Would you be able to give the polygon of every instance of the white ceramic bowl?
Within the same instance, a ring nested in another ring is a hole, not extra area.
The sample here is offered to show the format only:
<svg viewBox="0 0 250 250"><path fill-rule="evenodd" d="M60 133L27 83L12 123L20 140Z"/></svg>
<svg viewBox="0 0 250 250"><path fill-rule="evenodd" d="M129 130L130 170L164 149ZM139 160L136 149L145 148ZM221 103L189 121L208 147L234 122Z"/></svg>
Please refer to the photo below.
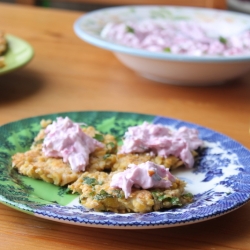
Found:
<svg viewBox="0 0 250 250"><path fill-rule="evenodd" d="M181 18L201 23L209 24L212 27L218 27L218 31L228 35L249 29L250 20L250 16L245 14L227 11L200 8L169 6L125 6L117 7L107 8L87 13L79 18L74 24L74 31L81 39L93 45L112 51L121 62L126 66L146 78L163 83L190 86L204 86L221 84L232 79L239 77L246 73L250 70L250 55L232 56L196 56L159 52L152 52L140 49L136 49L115 43L101 37L100 33L104 26L110 22L123 22L129 20L139 20L151 18L159 18L175 20Z"/></svg>

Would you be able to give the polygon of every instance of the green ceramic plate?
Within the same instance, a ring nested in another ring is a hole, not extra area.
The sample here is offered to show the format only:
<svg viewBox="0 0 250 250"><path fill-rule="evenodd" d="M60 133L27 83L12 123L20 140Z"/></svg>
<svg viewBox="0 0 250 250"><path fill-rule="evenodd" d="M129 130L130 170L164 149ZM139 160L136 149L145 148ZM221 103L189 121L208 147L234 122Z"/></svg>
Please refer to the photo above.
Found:
<svg viewBox="0 0 250 250"><path fill-rule="evenodd" d="M6 36L8 43L8 49L6 53L4 54L5 62L6 65L2 68L0 68L0 75L8 73L21 67L25 65L33 58L34 52L34 51L31 45L25 41L17 37L8 34Z"/></svg>

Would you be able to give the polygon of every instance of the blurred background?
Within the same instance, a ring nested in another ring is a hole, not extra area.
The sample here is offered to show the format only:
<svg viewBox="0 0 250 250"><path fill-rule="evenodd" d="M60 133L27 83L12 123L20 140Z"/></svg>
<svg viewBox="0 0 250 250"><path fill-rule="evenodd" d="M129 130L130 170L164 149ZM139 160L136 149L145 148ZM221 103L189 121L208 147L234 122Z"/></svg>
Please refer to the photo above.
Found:
<svg viewBox="0 0 250 250"><path fill-rule="evenodd" d="M44 7L51 8L66 9L71 10L86 11L90 11L105 7L113 6L115 5L110 5L98 3L89 3L92 1L76 0L68 0L64 1L58 0L55 1L53 0L8 0L0 0L0 2L13 3L13 4L18 3L30 5L34 5Z"/></svg>
<svg viewBox="0 0 250 250"><path fill-rule="evenodd" d="M49 8L53 8L73 10L84 11L90 11L105 7L109 7L117 5L121 5L122 3L127 4L146 4L150 3L148 0L142 1L136 1L130 0L126 1L114 0L60 0L0 0L0 2L13 3L13 4L18 3L32 5ZM219 9L227 9L240 12L250 13L250 0L208 0L205 2L215 2L218 6ZM180 5L186 1L180 0L171 0L173 1L166 0L165 3L171 2L170 5ZM202 0L192 0L195 4L199 5L199 1L202 2ZM164 3L164 0L160 1L151 1L151 3L157 3L159 2Z"/></svg>

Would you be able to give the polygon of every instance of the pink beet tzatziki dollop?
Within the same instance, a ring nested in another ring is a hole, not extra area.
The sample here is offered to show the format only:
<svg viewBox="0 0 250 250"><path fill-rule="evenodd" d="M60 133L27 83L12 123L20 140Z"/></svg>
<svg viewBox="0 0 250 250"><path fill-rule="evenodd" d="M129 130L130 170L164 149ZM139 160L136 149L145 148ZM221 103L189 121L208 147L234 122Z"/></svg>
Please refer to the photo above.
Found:
<svg viewBox="0 0 250 250"><path fill-rule="evenodd" d="M66 118L58 117L56 121L46 127L45 132L45 138L43 144L43 151L46 157L59 157L63 158L63 161L69 163L72 171L77 172L84 171L89 162L89 154L93 152L96 148L103 147L103 144L84 133L81 128L79 124L72 122L67 116Z"/></svg>
<svg viewBox="0 0 250 250"><path fill-rule="evenodd" d="M203 141L199 139L197 130L188 128L186 127L182 127L175 131L171 130L165 126L160 124L151 124L145 121L143 124L136 126L129 127L127 131L121 148L118 154L139 153L148 152L151 154L164 157L168 157L169 155L173 155L180 158L187 167L191 168L194 164L194 158L192 154L192 150L195 150L203 145Z"/></svg>
<svg viewBox="0 0 250 250"><path fill-rule="evenodd" d="M129 164L127 169L125 171L114 174L111 181L110 186L116 188L120 188L124 191L125 199L129 197L131 193L132 186L139 188L145 189L156 188L168 188L172 186L172 183L176 180L174 176L170 173L168 169L161 165L158 165L152 162L148 161L146 163L142 163L137 165L135 164Z"/></svg>

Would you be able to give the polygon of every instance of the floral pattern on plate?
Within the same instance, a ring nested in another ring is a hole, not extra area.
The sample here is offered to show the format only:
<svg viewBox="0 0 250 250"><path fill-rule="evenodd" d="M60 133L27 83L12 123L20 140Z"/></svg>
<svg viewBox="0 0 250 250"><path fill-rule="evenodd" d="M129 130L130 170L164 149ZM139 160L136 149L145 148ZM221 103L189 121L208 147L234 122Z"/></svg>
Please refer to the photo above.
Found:
<svg viewBox="0 0 250 250"><path fill-rule="evenodd" d="M199 222L217 217L234 210L245 204L250 198L250 152L237 142L223 135L211 130L197 125L174 119L134 113L86 111L54 114L30 118L7 124L0 127L0 202L27 213L47 219L75 225L108 228L127 228L132 229L155 228L178 226ZM127 127L139 124L145 121L167 125L174 129L183 126L198 129L201 138L205 143L205 147L201 150L200 155L193 169L184 169L175 170L174 174L188 183L186 189L194 194L194 202L181 208L175 208L163 211L140 214L133 213L125 214L119 214L108 212L97 212L89 211L79 204L78 196L67 194L66 188L54 186L45 182L21 176L11 169L11 155L19 151L26 151L31 144L34 137L39 130L39 123L41 119L54 119L58 116L67 116L77 122L84 122L95 127L103 133L112 133L121 139Z"/></svg>

